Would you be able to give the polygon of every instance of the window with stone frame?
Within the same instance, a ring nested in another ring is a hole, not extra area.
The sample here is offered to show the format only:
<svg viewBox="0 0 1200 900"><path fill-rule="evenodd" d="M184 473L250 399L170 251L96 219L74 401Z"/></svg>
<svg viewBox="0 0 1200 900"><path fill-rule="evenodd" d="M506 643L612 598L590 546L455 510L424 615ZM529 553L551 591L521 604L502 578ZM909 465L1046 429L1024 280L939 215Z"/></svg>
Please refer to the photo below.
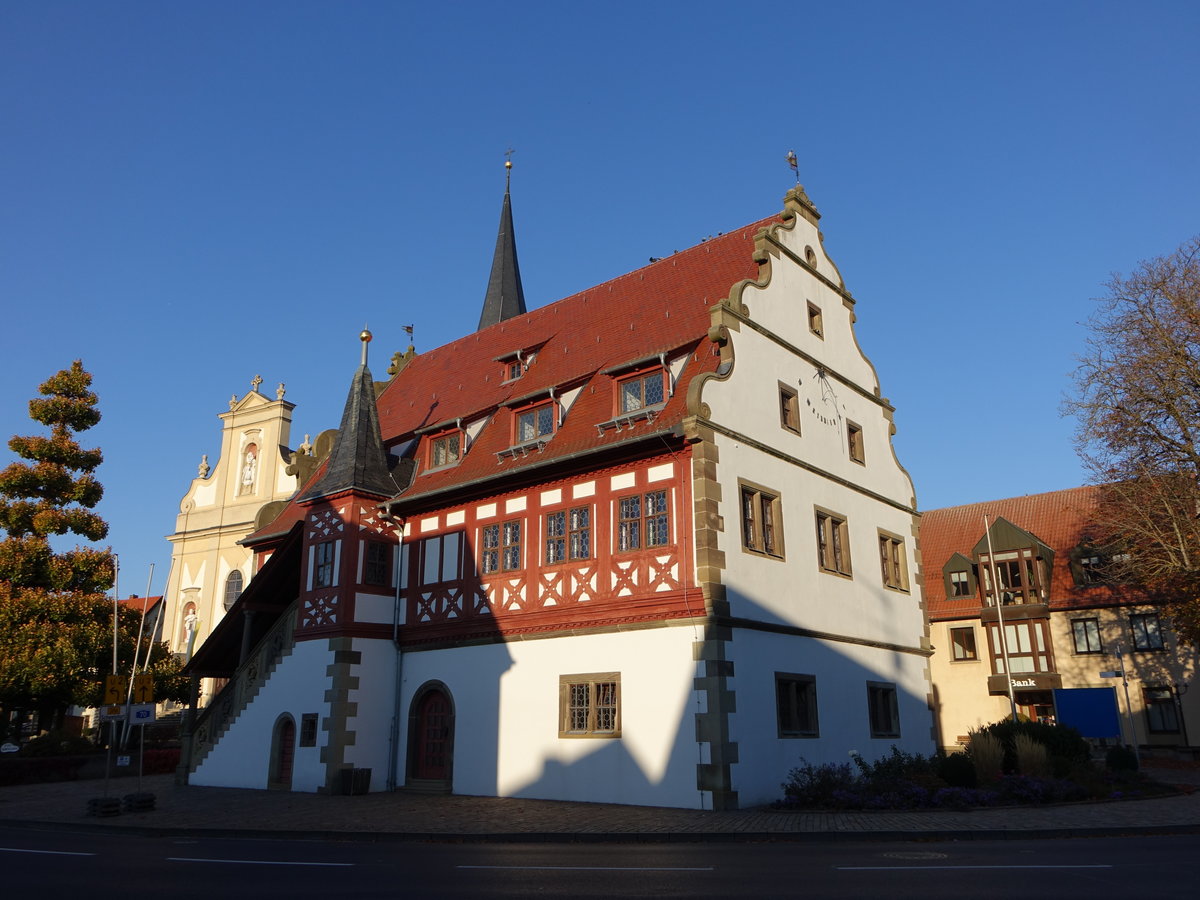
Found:
<svg viewBox="0 0 1200 900"><path fill-rule="evenodd" d="M1103 652L1098 618L1093 617L1089 618L1079 618L1071 620L1074 649L1075 654L1099 654Z"/></svg>
<svg viewBox="0 0 1200 900"><path fill-rule="evenodd" d="M816 336L823 339L823 319L820 307L808 301L807 306L808 326L811 333Z"/></svg>
<svg viewBox="0 0 1200 900"><path fill-rule="evenodd" d="M901 538L895 535L881 530L878 535L882 579L885 586L892 589L904 591L908 590L906 556L904 542Z"/></svg>
<svg viewBox="0 0 1200 900"><path fill-rule="evenodd" d="M666 545L670 543L668 497L667 490L660 490L618 499L618 551L623 552Z"/></svg>
<svg viewBox="0 0 1200 900"><path fill-rule="evenodd" d="M627 414L646 408L661 405L665 400L664 380L665 372L662 368L657 368L649 372L621 380L617 383L618 401L618 414Z"/></svg>
<svg viewBox="0 0 1200 900"><path fill-rule="evenodd" d="M550 565L561 563L567 560L581 560L590 558L590 506L550 512L545 517L545 564Z"/></svg>
<svg viewBox="0 0 1200 900"><path fill-rule="evenodd" d="M317 743L319 717L317 713L307 713L301 715L301 724L299 738L299 747L315 747Z"/></svg>
<svg viewBox="0 0 1200 900"><path fill-rule="evenodd" d="M847 520L842 516L823 510L818 509L816 513L816 521L818 560L821 570L831 573L843 575L848 577L852 574Z"/></svg>
<svg viewBox="0 0 1200 900"><path fill-rule="evenodd" d="M801 426L798 396L798 391L794 388L779 381L779 395L780 421L781 427L796 434L801 434Z"/></svg>
<svg viewBox="0 0 1200 900"><path fill-rule="evenodd" d="M390 582L392 550L392 545L386 542L369 540L364 543L363 577L363 584L377 586L387 586Z"/></svg>
<svg viewBox="0 0 1200 900"><path fill-rule="evenodd" d="M431 439L429 454L429 468L436 468L453 464L459 462L462 456L463 435L461 431L455 430Z"/></svg>
<svg viewBox="0 0 1200 900"><path fill-rule="evenodd" d="M779 559L784 557L782 505L779 494L756 485L740 482L743 546L747 551Z"/></svg>
<svg viewBox="0 0 1200 900"><path fill-rule="evenodd" d="M515 425L514 444L522 444L549 439L555 431L555 403L545 403L517 413L515 419Z"/></svg>
<svg viewBox="0 0 1200 900"><path fill-rule="evenodd" d="M335 542L331 540L318 543L314 546L314 563L312 584L314 588L322 588L334 586Z"/></svg>
<svg viewBox="0 0 1200 900"><path fill-rule="evenodd" d="M869 681L867 686L869 723L872 738L896 738L901 736L897 689L895 684Z"/></svg>
<svg viewBox="0 0 1200 900"><path fill-rule="evenodd" d="M1130 615L1130 624L1133 637L1133 645L1135 650L1142 651L1159 651L1165 649L1159 616L1155 613Z"/></svg>
<svg viewBox="0 0 1200 900"><path fill-rule="evenodd" d="M854 422L847 421L847 442L849 458L853 461L860 464L865 464L865 451L862 427Z"/></svg>
<svg viewBox="0 0 1200 900"><path fill-rule="evenodd" d="M777 720L778 737L783 738L806 738L819 737L819 727L815 676L809 675L780 673L776 672L775 677Z"/></svg>
<svg viewBox="0 0 1200 900"><path fill-rule="evenodd" d="M950 627L949 634L952 651L952 656L955 661L978 661L978 656L975 630L973 626Z"/></svg>
<svg viewBox="0 0 1200 900"><path fill-rule="evenodd" d="M559 738L615 738L621 736L621 678L619 672L559 676Z"/></svg>

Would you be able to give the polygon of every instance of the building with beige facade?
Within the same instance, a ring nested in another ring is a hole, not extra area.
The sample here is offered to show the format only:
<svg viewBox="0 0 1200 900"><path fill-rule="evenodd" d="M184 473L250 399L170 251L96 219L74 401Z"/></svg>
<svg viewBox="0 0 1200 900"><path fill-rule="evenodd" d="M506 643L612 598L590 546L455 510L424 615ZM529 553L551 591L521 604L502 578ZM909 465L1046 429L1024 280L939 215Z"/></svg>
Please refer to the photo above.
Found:
<svg viewBox="0 0 1200 900"><path fill-rule="evenodd" d="M1200 741L1200 691L1191 691L1197 670L1197 650L1181 642L1165 612L1105 575L1109 557L1089 542L1089 524L1093 522L1100 489L1084 487L934 510L923 514L921 529L922 557L934 655L931 664L940 747L959 750L971 730L1007 717L1014 703L1020 715L1048 721L1061 719L1062 705L1076 701L1073 693L1085 689L1109 692L1120 732L1103 740L1160 749L1190 747Z"/></svg>

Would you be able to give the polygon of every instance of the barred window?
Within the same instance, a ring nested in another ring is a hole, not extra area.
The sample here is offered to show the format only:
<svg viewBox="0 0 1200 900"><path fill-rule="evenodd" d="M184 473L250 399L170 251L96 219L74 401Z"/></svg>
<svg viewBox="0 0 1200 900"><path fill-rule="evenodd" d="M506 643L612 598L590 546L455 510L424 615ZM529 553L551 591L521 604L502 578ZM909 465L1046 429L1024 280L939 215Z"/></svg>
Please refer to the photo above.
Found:
<svg viewBox="0 0 1200 900"><path fill-rule="evenodd" d="M325 541L315 545L313 581L313 586L317 588L329 587L334 585L334 541Z"/></svg>
<svg viewBox="0 0 1200 900"><path fill-rule="evenodd" d="M391 548L389 544L379 541L368 541L365 545L365 552L363 572L363 584L383 586L388 584L390 580L390 574Z"/></svg>
<svg viewBox="0 0 1200 900"><path fill-rule="evenodd" d="M648 374L625 380L619 383L619 413L628 413L663 403L664 399L664 370L658 369Z"/></svg>
<svg viewBox="0 0 1200 900"><path fill-rule="evenodd" d="M601 673L560 676L560 738L576 738L580 737L607 738L620 736L620 673Z"/></svg>
<svg viewBox="0 0 1200 900"><path fill-rule="evenodd" d="M585 507L548 513L546 517L545 556L545 564L550 565L563 562L569 555L570 560L590 559L590 509Z"/></svg>
<svg viewBox="0 0 1200 900"><path fill-rule="evenodd" d="M499 571L500 554L499 550L500 540L500 528L498 524L484 526L481 530L481 569L484 574L490 574Z"/></svg>
<svg viewBox="0 0 1200 900"><path fill-rule="evenodd" d="M618 551L626 551L667 545L670 541L669 532L669 516L666 490L661 490L619 499Z"/></svg>
<svg viewBox="0 0 1200 900"><path fill-rule="evenodd" d="M516 443L522 444L550 436L554 433L554 404L545 404L536 408L525 411L517 415Z"/></svg>
<svg viewBox="0 0 1200 900"><path fill-rule="evenodd" d="M502 528L502 566L505 571L512 571L522 568L521 541L521 520L516 520L503 523Z"/></svg>
<svg viewBox="0 0 1200 900"><path fill-rule="evenodd" d="M455 431L434 439L431 443L430 460L430 467L438 467L457 462L461 456L461 432Z"/></svg>

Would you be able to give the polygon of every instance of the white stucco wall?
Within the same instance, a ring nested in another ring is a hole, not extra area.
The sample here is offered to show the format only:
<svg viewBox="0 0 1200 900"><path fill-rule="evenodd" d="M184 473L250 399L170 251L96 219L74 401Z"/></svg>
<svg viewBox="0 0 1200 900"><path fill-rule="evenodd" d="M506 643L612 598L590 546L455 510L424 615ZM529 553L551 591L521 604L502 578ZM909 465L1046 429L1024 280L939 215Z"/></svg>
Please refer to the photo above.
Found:
<svg viewBox="0 0 1200 900"><path fill-rule="evenodd" d="M372 770L370 791L385 790L390 759L391 725L394 710L392 700L395 695L397 653L391 640L355 638L352 645L353 650L361 654L359 663L352 671L352 677L358 678L358 687L349 692L348 701L357 704L357 715L348 717L346 728L355 735L353 744L345 748L343 764L356 768L368 768Z"/></svg>
<svg viewBox="0 0 1200 900"><path fill-rule="evenodd" d="M189 778L189 784L264 789L268 787L273 730L280 716L285 713L292 715L299 736L302 713L317 713L321 723L329 714L329 703L324 700L329 684L326 668L335 661L326 641L297 642L290 655L282 659L260 690ZM320 760L320 749L327 744L328 734L319 727L316 747L296 747L292 780L292 790L314 792L325 783L325 769Z"/></svg>
<svg viewBox="0 0 1200 900"><path fill-rule="evenodd" d="M735 664L735 675L729 682L737 697L737 712L730 716L730 737L738 744L739 760L732 768L733 789L739 793L739 805L744 808L771 802L781 797L780 785L802 758L811 763L847 763L852 749L868 760L887 754L893 744L908 752L930 753L932 749L924 657L863 646L738 629L729 645ZM775 673L815 676L819 733L817 737L778 738ZM900 726L900 738L872 738L868 713L867 681L896 684Z"/></svg>
<svg viewBox="0 0 1200 900"><path fill-rule="evenodd" d="M459 793L699 808L711 806L711 800L696 789L696 766L702 751L695 739L695 715L698 699L692 683L698 672L691 650L699 635L691 625L410 653L404 654L402 707L405 728L415 692L428 681L439 680L449 688L454 706L453 792ZM559 689L560 675L620 672L622 736L614 738L559 738ZM404 753L398 780L403 783Z"/></svg>

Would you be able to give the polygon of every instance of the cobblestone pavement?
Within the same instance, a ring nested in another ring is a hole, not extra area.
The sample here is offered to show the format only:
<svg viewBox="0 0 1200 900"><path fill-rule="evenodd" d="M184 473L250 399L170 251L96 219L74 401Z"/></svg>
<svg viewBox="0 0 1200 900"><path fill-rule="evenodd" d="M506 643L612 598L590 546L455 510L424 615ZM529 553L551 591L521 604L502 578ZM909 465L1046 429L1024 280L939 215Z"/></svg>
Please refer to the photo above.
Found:
<svg viewBox="0 0 1200 900"><path fill-rule="evenodd" d="M785 812L763 809L723 812L504 798L412 794L405 792L339 796L175 785L170 774L142 778L142 789L156 794L156 810L101 818L86 816L87 800L104 795L104 781L77 781L0 788L0 823L189 833L204 832L338 836L480 840L727 840L813 838L817 836L903 838L971 838L1043 835L1076 835L1171 831L1200 832L1200 790L1178 796L1027 808L984 809L971 811ZM1165 783L1188 785L1200 784L1200 769L1146 770ZM134 777L111 781L108 795L118 798L137 789Z"/></svg>

